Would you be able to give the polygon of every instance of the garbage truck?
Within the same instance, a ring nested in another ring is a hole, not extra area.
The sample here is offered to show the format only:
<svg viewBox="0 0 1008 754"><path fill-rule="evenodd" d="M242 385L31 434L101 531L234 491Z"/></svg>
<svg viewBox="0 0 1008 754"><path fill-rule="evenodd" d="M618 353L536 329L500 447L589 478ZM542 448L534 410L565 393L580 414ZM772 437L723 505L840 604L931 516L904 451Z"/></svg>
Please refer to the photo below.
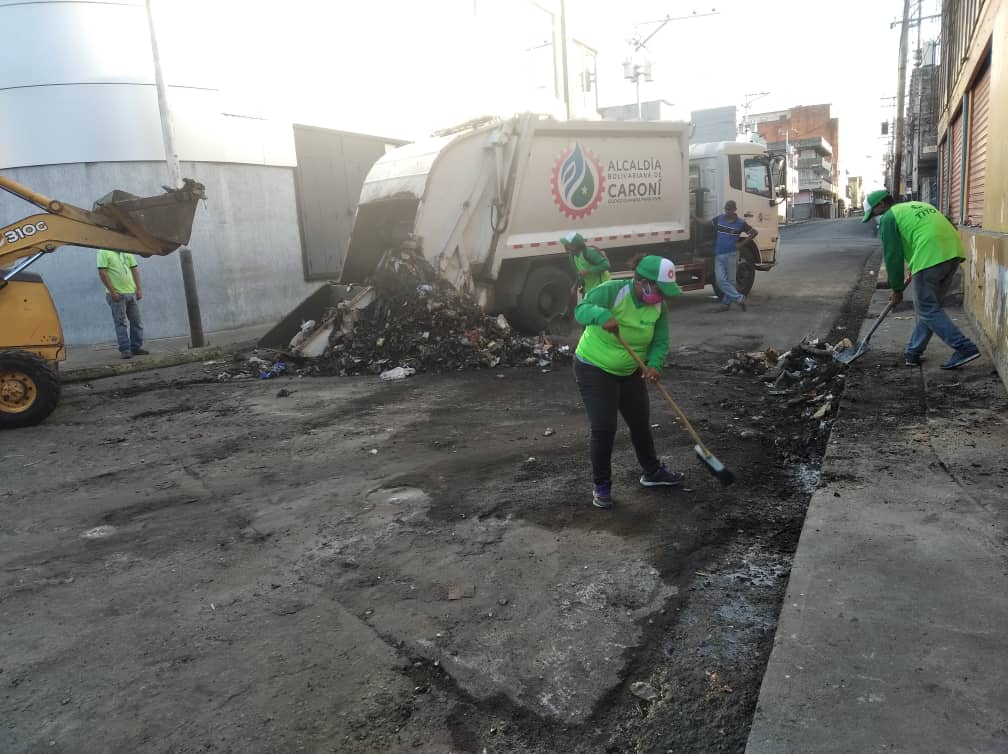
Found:
<svg viewBox="0 0 1008 754"><path fill-rule="evenodd" d="M343 283L365 283L383 253L407 243L421 252L443 278L474 295L485 311L504 314L529 331L562 331L558 324L572 313L576 292L573 268L560 239L569 231L578 231L588 243L604 250L615 270L625 270L635 253L659 254L675 261L678 281L685 291L714 285L712 220L732 198L745 220L759 232L739 250L737 287L747 294L754 284L756 270L770 270L776 262L778 245L778 205L783 202L782 161L758 144L734 142L688 145L689 124L681 122L560 121L548 116L524 114L508 119L485 119L391 150L375 163L365 179L341 277Z"/></svg>

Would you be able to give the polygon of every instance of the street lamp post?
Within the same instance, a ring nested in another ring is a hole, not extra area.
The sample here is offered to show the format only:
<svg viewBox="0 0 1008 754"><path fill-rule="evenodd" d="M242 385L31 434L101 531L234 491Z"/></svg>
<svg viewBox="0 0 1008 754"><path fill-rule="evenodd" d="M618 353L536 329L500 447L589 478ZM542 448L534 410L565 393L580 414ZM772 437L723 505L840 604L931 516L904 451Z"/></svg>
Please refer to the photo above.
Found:
<svg viewBox="0 0 1008 754"><path fill-rule="evenodd" d="M626 60L623 65L624 67L624 77L628 80L634 81L636 89L636 100L638 121L643 121L642 110L642 105L640 95L640 81L642 77L645 82L652 82L651 67L651 62L646 62L639 64L635 63L631 60Z"/></svg>

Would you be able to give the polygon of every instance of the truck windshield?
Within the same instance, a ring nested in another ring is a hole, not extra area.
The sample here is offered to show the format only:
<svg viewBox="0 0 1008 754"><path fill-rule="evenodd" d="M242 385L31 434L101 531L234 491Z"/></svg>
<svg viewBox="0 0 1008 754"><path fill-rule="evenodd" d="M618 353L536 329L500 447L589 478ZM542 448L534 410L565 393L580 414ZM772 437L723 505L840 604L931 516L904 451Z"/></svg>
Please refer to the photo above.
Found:
<svg viewBox="0 0 1008 754"><path fill-rule="evenodd" d="M745 192L769 198L771 197L771 189L769 175L768 164L765 158L761 157L746 158L744 164Z"/></svg>

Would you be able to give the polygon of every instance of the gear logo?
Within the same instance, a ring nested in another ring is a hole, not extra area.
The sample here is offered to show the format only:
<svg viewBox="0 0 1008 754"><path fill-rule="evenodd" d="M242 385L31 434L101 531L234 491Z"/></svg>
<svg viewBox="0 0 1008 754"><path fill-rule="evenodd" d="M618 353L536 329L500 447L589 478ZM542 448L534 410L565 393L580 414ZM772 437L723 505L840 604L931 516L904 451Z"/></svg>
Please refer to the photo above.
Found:
<svg viewBox="0 0 1008 754"><path fill-rule="evenodd" d="M551 184L554 200L560 211L572 220L589 216L599 205L603 196L604 178L599 160L590 150L576 143L561 153L554 163L551 178Z"/></svg>

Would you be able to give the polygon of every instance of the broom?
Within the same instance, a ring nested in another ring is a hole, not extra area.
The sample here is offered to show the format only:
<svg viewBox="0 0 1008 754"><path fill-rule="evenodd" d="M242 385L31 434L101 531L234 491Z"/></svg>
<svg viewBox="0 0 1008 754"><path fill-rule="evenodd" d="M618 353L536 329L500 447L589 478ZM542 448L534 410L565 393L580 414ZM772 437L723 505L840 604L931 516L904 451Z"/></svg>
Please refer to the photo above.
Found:
<svg viewBox="0 0 1008 754"><path fill-rule="evenodd" d="M694 429L686 416L661 383L657 381L656 386L669 403L696 444L694 449L699 459L718 480L724 485L729 485L735 482L735 476L719 459L710 452ZM640 367L643 371L647 367L640 358L626 342L617 331L615 336Z"/></svg>

